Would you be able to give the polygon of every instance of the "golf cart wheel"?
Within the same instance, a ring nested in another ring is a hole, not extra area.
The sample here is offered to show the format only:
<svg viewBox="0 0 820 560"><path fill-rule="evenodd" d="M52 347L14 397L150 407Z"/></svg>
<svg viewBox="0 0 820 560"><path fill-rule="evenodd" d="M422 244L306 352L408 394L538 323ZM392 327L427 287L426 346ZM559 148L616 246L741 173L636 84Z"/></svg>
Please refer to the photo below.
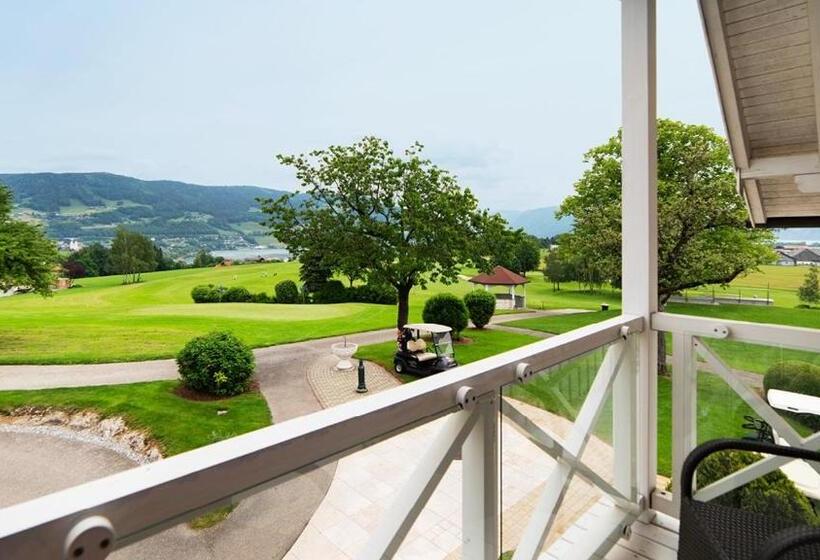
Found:
<svg viewBox="0 0 820 560"><path fill-rule="evenodd" d="M396 373L398 374L402 374L406 372L406 365L404 361L400 359L398 359L394 361L394 368Z"/></svg>

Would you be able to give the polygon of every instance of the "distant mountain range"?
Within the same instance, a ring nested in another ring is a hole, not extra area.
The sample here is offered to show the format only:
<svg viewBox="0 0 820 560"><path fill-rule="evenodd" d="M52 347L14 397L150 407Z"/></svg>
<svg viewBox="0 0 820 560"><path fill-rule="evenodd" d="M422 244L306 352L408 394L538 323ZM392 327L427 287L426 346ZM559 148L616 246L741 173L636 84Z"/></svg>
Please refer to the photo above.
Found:
<svg viewBox="0 0 820 560"><path fill-rule="evenodd" d="M250 186L206 186L173 181L149 181L107 173L32 173L28 174L0 174L0 182L9 186L14 194L17 214L44 224L49 235L56 239L75 238L85 243L110 240L117 225L122 224L154 238L173 254L183 256L203 247L214 250L242 248L273 243L259 223L263 219L256 198L277 198L287 191Z"/></svg>
<svg viewBox="0 0 820 560"><path fill-rule="evenodd" d="M504 210L499 213L515 228L522 228L527 232L540 238L551 237L571 230L573 222L571 218L556 218L555 213L559 207L551 206L525 210Z"/></svg>
<svg viewBox="0 0 820 560"><path fill-rule="evenodd" d="M253 186L207 186L167 180L148 181L109 173L29 173L25 174L0 174L0 182L9 186L15 197L15 214L43 224L53 239L75 238L84 243L110 240L117 225L122 224L152 237L174 256L189 256L202 247L210 250L245 249L260 245L276 246L276 241L265 234L257 198L277 198L288 191ZM551 237L572 230L572 218L555 218L556 205L526 210L507 210L499 212L512 225L538 237ZM778 230L777 236L780 241L820 243L820 228Z"/></svg>

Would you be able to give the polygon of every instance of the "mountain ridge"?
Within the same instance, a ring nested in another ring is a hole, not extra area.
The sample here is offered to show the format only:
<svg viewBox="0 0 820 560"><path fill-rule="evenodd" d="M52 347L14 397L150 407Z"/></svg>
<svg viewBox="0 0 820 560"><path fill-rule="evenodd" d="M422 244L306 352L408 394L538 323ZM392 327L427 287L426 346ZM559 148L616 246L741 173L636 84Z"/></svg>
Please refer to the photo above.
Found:
<svg viewBox="0 0 820 560"><path fill-rule="evenodd" d="M280 189L243 185L230 186L220 185L209 186L170 180L146 180L105 172L67 173L30 173L0 174L0 182L9 186L15 198L15 213L25 218L42 223L50 236L57 239L75 238L85 243L110 240L117 225L121 224L153 237L173 254L182 256L202 247L209 249L233 249L273 243L259 223L263 220L256 198L275 198L289 192Z"/></svg>

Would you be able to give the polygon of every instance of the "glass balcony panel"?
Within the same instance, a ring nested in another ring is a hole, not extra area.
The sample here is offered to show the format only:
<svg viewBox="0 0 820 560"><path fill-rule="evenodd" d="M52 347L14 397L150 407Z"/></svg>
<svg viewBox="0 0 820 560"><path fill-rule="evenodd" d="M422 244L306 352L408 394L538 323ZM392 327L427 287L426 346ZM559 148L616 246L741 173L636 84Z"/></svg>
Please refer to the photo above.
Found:
<svg viewBox="0 0 820 560"><path fill-rule="evenodd" d="M526 382L508 385L502 388L502 408L509 407L502 417L501 428L501 535L502 551L513 551L518 547L526 532L537 503L542 499L549 477L556 476L557 462L544 448L532 441L540 438L542 445L554 441L563 446L573 439L572 432L582 428L576 421L610 347L605 346L545 371L538 372ZM563 498L557 506L554 522L540 549L543 552L556 545L564 534L592 507L603 497L604 493L588 480L575 474L568 484ZM602 400L598 417L591 427L588 440L580 456L585 468L610 484L613 479L612 417L612 392Z"/></svg>

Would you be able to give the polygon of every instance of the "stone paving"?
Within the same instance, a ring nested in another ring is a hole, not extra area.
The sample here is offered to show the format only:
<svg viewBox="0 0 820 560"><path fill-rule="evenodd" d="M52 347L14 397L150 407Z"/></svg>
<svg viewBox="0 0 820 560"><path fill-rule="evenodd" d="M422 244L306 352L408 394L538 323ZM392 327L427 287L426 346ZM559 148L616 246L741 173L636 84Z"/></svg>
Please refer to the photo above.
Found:
<svg viewBox="0 0 820 560"><path fill-rule="evenodd" d="M309 367L306 374L309 383L317 399L323 408L335 406L355 399L364 398L371 394L400 385L399 381L390 373L375 363L365 362L365 376L368 393L357 393L358 377L357 367L348 370L339 370L335 367L339 360L337 357L328 355L318 359ZM357 366L357 362L353 359L352 363Z"/></svg>
<svg viewBox="0 0 820 560"><path fill-rule="evenodd" d="M340 460L328 493L300 537L285 557L286 560L307 560L315 558L348 560L357 557L385 515L396 495L410 477L425 449L447 418L447 416L396 436ZM502 516L502 550L510 550L516 546L547 478L555 463L504 420L499 434L502 452L501 496ZM461 535L461 461L455 461L449 468L408 534L395 559L454 559L460 557ZM591 505L600 498L600 492L576 477L571 483L547 546ZM560 438L566 438L573 424L568 420L515 400L515 405L537 424ZM593 436L583 458L595 471L608 480L612 479L612 451L610 446Z"/></svg>

